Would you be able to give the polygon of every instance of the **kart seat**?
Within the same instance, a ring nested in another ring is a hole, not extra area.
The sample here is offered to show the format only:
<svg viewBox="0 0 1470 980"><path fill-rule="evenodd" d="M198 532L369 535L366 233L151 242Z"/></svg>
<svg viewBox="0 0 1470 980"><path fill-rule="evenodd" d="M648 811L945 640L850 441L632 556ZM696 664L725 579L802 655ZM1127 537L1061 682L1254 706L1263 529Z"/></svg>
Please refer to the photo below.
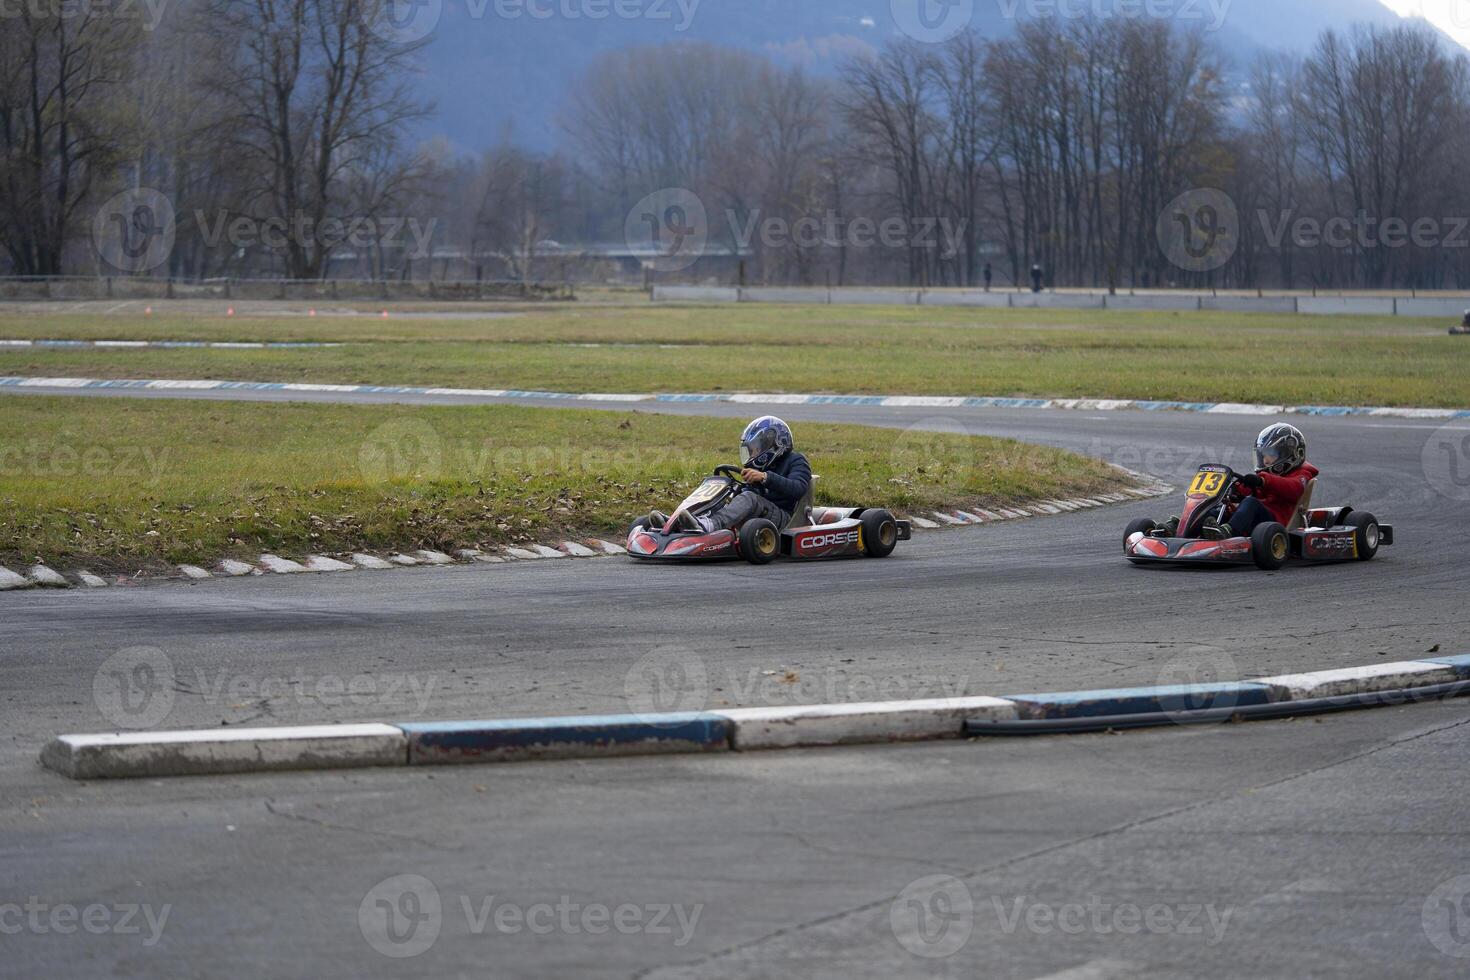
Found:
<svg viewBox="0 0 1470 980"><path fill-rule="evenodd" d="M1307 485L1297 507L1296 512L1287 530L1298 530L1306 527L1306 518L1311 508L1312 498L1317 481L1314 477Z"/></svg>
<svg viewBox="0 0 1470 980"><path fill-rule="evenodd" d="M812 514L814 502L814 485L818 477L814 474L805 494L782 529L810 526L812 522Z"/></svg>

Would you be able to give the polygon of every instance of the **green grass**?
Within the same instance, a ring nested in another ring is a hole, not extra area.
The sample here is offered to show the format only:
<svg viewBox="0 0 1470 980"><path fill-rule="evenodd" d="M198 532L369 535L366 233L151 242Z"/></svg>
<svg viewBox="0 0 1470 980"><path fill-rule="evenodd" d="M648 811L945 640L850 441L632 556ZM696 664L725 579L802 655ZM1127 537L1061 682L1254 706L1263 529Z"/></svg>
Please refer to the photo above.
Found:
<svg viewBox="0 0 1470 980"><path fill-rule="evenodd" d="M224 557L480 547L594 534L617 539L631 518L656 506L668 508L716 463L731 462L740 427L738 421L504 406L421 408L11 397L0 402L0 564L18 566L41 560L61 566L119 573ZM803 423L796 432L818 475L817 502L879 504L903 511L949 506L1000 506L1041 498L1085 496L1117 485L1117 473L1099 462L1010 440Z"/></svg>
<svg viewBox="0 0 1470 980"><path fill-rule="evenodd" d="M1343 318L1192 313L972 310L932 308L750 305L706 307L545 307L501 319L327 318L160 316L0 316L0 338L332 340L352 346L314 350L80 350L0 349L0 374L301 381L597 391L732 391L1030 396L1470 407L1470 345L1436 321L1365 317Z"/></svg>

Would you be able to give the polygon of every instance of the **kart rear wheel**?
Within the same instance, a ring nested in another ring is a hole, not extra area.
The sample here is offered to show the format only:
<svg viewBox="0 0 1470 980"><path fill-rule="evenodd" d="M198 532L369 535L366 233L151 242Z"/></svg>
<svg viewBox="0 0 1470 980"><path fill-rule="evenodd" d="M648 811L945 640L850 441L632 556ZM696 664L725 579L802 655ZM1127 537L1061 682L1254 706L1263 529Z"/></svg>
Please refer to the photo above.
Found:
<svg viewBox="0 0 1470 980"><path fill-rule="evenodd" d="M886 557L892 553L898 540L898 525L891 513L884 509L866 510L861 516L860 520L864 550L868 557L879 558Z"/></svg>
<svg viewBox="0 0 1470 980"><path fill-rule="evenodd" d="M740 555L750 563L760 565L770 563L777 555L779 548L779 533L773 523L761 518L755 518L746 522L740 529L738 536Z"/></svg>
<svg viewBox="0 0 1470 980"><path fill-rule="evenodd" d="M1126 554L1129 540L1136 533L1148 533L1156 529L1159 525L1154 520L1146 518L1141 518L1130 522L1125 530L1123 540Z"/></svg>
<svg viewBox="0 0 1470 980"><path fill-rule="evenodd" d="M1253 559L1258 568L1266 570L1278 570L1285 564L1289 553L1289 540L1287 530L1277 522L1266 522L1256 527L1251 536Z"/></svg>
<svg viewBox="0 0 1470 980"><path fill-rule="evenodd" d="M1381 533L1375 517L1371 513L1353 511L1348 515L1347 524L1355 528L1355 538L1357 561L1369 561L1376 555L1381 539Z"/></svg>

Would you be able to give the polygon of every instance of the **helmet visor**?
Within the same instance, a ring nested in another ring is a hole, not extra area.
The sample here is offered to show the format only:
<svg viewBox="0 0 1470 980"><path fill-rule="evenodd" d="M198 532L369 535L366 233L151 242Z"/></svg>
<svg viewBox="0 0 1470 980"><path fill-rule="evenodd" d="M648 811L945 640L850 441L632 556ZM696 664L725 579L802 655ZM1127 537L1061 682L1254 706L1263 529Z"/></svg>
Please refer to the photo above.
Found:
<svg viewBox="0 0 1470 980"><path fill-rule="evenodd" d="M759 431L741 444L741 458L743 464L760 469L767 467L773 462L777 453L777 434L774 429L768 428Z"/></svg>
<svg viewBox="0 0 1470 980"><path fill-rule="evenodd" d="M1284 459L1283 446L1279 443L1257 447L1255 455L1256 459L1257 469L1274 472Z"/></svg>

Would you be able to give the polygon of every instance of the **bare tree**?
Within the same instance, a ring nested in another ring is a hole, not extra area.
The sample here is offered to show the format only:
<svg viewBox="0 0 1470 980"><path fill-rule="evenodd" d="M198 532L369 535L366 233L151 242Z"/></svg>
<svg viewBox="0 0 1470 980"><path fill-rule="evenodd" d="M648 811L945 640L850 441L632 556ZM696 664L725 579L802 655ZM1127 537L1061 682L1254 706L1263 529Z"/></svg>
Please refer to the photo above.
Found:
<svg viewBox="0 0 1470 980"><path fill-rule="evenodd" d="M75 8L44 4L20 4L7 14L0 35L0 239L16 271L29 276L62 274L66 244L86 226L84 207L121 154L130 119L126 100L118 98L128 65L142 30L138 18L116 16L109 10L88 4Z"/></svg>
<svg viewBox="0 0 1470 980"><path fill-rule="evenodd" d="M351 200L343 189L344 177L382 145L394 141L405 123L426 113L428 107L412 98L408 84L412 56L424 43L399 44L377 23L383 4L373 0L215 0L213 29L237 42L233 60L221 74L220 92L230 100L230 113L219 123L251 166L255 179L246 205L256 219L286 222L285 265L289 277L305 279L322 276L333 245L318 233L329 219L350 219Z"/></svg>

